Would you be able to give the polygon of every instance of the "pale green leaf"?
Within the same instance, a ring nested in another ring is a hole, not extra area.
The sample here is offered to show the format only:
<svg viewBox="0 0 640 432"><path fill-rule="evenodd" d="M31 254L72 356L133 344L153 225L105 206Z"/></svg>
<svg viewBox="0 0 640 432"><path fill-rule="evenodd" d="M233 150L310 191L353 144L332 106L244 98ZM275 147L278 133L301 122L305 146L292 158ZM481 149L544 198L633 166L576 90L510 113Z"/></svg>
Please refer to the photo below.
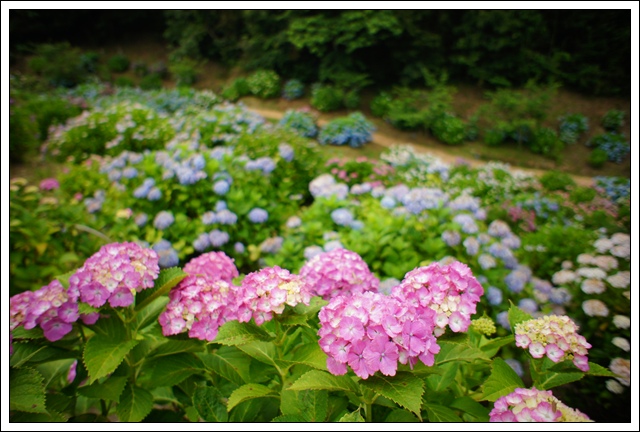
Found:
<svg viewBox="0 0 640 432"><path fill-rule="evenodd" d="M399 409L395 409L385 418L384 422L396 423L411 422L420 422L416 416L409 412L405 410Z"/></svg>
<svg viewBox="0 0 640 432"><path fill-rule="evenodd" d="M266 397L273 397L277 398L279 397L274 390L263 385L255 383L251 383L242 386L233 391L228 400L227 407L227 411L231 411L235 406L244 401L257 398Z"/></svg>
<svg viewBox="0 0 640 432"><path fill-rule="evenodd" d="M340 376L336 376L324 371L313 370L304 374L289 387L288 390L298 391L305 390L317 390L340 391L349 391L357 394L359 391L358 387L354 381L346 375Z"/></svg>
<svg viewBox="0 0 640 432"><path fill-rule="evenodd" d="M317 342L314 342L305 344L298 347L291 353L285 359L294 363L302 364L313 367L316 369L327 370L326 364L327 356L322 350Z"/></svg>
<svg viewBox="0 0 640 432"><path fill-rule="evenodd" d="M230 381L239 385L245 384L250 382L250 370L251 358L239 350L235 347L224 346L211 353L203 353L199 355L205 366L205 368Z"/></svg>
<svg viewBox="0 0 640 432"><path fill-rule="evenodd" d="M505 361L500 358L495 358L492 363L492 370L490 375L481 388L483 392L482 400L486 400L494 402L501 397L511 393L517 388L523 388L524 384L520 378L516 373Z"/></svg>
<svg viewBox="0 0 640 432"><path fill-rule="evenodd" d="M346 414L339 419L338 422L365 422L365 420L358 411L354 411L356 412L348 413Z"/></svg>
<svg viewBox="0 0 640 432"><path fill-rule="evenodd" d="M147 390L137 387L131 385L127 385L120 396L120 400L116 408L116 412L120 421L123 422L139 422L145 418L151 411L153 407L153 396Z"/></svg>
<svg viewBox="0 0 640 432"><path fill-rule="evenodd" d="M489 361L490 357L480 349L472 346L469 343L467 339L462 343L443 341L438 343L441 348L439 353L434 356L436 365L440 365L449 362L472 362L479 359Z"/></svg>
<svg viewBox="0 0 640 432"><path fill-rule="evenodd" d="M146 289L136 294L136 303L135 310L139 311L158 298L167 295L171 289L181 282L184 278L188 276L183 270L177 267L173 267L171 268L163 269L154 283L154 287Z"/></svg>
<svg viewBox="0 0 640 432"><path fill-rule="evenodd" d="M84 363L89 375L90 383L111 373L117 368L129 352L140 341L116 341L106 340L96 335L86 343L83 358Z"/></svg>
<svg viewBox="0 0 640 432"><path fill-rule="evenodd" d="M368 388L378 394L388 398L417 415L420 420L422 420L420 413L422 399L422 395L424 391L424 381L421 379L409 373L403 372L398 372L395 376L391 377L385 376L374 376L360 382L361 386Z"/></svg>
<svg viewBox="0 0 640 432"><path fill-rule="evenodd" d="M290 414L286 415L282 415L274 418L270 421L272 422L296 423L303 423L308 421L306 418L301 415L297 414Z"/></svg>
<svg viewBox="0 0 640 432"><path fill-rule="evenodd" d="M241 323L235 320L233 321L228 321L220 327L218 333L214 342L224 345L241 345L255 341L268 341L273 338L265 331L252 323Z"/></svg>
<svg viewBox="0 0 640 432"><path fill-rule="evenodd" d="M118 402L121 394L127 382L127 378L120 376L111 376L102 383L94 383L90 385L81 387L78 388L78 393L86 397L113 401Z"/></svg>
<svg viewBox="0 0 640 432"><path fill-rule="evenodd" d="M523 322L534 319L533 316L514 305L510 300L510 307L508 311L508 319L512 332L515 332L515 326L520 323Z"/></svg>
<svg viewBox="0 0 640 432"><path fill-rule="evenodd" d="M452 410L442 405L426 402L425 405L427 412L428 417L430 422L461 422L462 419Z"/></svg>
<svg viewBox="0 0 640 432"><path fill-rule="evenodd" d="M32 413L39 413L48 414L46 409L45 400L45 389L43 385L43 378L37 370L30 368L18 368L10 368L9 385L9 409L22 411Z"/></svg>

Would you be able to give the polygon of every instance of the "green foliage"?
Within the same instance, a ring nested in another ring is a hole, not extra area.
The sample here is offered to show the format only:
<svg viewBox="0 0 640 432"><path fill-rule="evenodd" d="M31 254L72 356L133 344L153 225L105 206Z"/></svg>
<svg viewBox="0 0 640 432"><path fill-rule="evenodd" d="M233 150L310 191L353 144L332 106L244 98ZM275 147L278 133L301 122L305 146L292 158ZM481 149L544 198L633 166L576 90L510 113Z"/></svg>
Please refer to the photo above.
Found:
<svg viewBox="0 0 640 432"><path fill-rule="evenodd" d="M40 142L39 135L38 124L34 115L28 107L12 99L9 117L9 157L11 162L19 163L25 161L27 156L33 153L36 149Z"/></svg>
<svg viewBox="0 0 640 432"><path fill-rule="evenodd" d="M359 112L355 112L346 117L339 117L331 121L321 128L318 139L321 144L348 145L351 147L359 147L372 140L372 133L375 129L375 126L365 118L363 114Z"/></svg>
<svg viewBox="0 0 640 432"><path fill-rule="evenodd" d="M373 115L379 117L383 117L388 114L391 107L392 100L392 96L387 92L379 92L373 99L370 105L371 110Z"/></svg>
<svg viewBox="0 0 640 432"><path fill-rule="evenodd" d="M251 94L260 98L265 99L274 98L280 94L280 77L274 70L258 70L248 77L246 81Z"/></svg>
<svg viewBox="0 0 640 432"><path fill-rule="evenodd" d="M169 68L170 73L176 81L176 85L181 86L191 86L196 82L201 68L200 64L195 60L188 58L182 58L179 60L175 60L170 63Z"/></svg>
<svg viewBox="0 0 640 432"><path fill-rule="evenodd" d="M130 65L130 60L126 55L122 54L116 54L108 59L107 64L108 67L111 72L121 73L127 71Z"/></svg>
<svg viewBox="0 0 640 432"><path fill-rule="evenodd" d="M311 105L318 110L325 112L338 110L344 106L344 99L345 95L343 90L337 86L315 84L312 88L311 95Z"/></svg>
<svg viewBox="0 0 640 432"><path fill-rule="evenodd" d="M34 52L34 56L29 60L28 65L32 71L46 80L52 85L56 87L73 87L87 79L88 73L83 62L80 50L66 43L46 44L42 44L35 47Z"/></svg>
<svg viewBox="0 0 640 432"><path fill-rule="evenodd" d="M160 74L156 73L151 73L147 75L140 79L139 86L142 90L155 90L163 88L163 82Z"/></svg>
<svg viewBox="0 0 640 432"><path fill-rule="evenodd" d="M602 168L609 159L606 150L599 148L595 148L590 152L588 160L589 165L594 168Z"/></svg>
<svg viewBox="0 0 640 432"><path fill-rule="evenodd" d="M282 92L282 98L289 100L293 100L301 98L304 94L304 85L301 80L295 79L291 79L286 81L283 87Z"/></svg>
<svg viewBox="0 0 640 432"><path fill-rule="evenodd" d="M316 136L318 128L315 123L315 120L311 114L306 112L293 110L287 110L278 124L286 128L294 131L303 137L312 138Z"/></svg>
<svg viewBox="0 0 640 432"><path fill-rule="evenodd" d="M576 186L570 193L570 199L574 204L586 203L591 202L596 196L596 191L592 188L588 187Z"/></svg>
<svg viewBox="0 0 640 432"><path fill-rule="evenodd" d="M540 178L540 182L544 188L548 191L565 191L570 189L576 186L576 184L572 177L568 174L560 171L556 171L552 170L544 173Z"/></svg>
<svg viewBox="0 0 640 432"><path fill-rule="evenodd" d="M559 135L560 140L566 144L571 144L576 143L580 135L588 131L588 121L587 117L581 114L568 114L560 118Z"/></svg>
<svg viewBox="0 0 640 432"><path fill-rule="evenodd" d="M618 132L624 123L625 113L620 110L613 109L606 112L604 116L602 117L601 122L602 127L608 132Z"/></svg>
<svg viewBox="0 0 640 432"><path fill-rule="evenodd" d="M241 78L236 79L229 84L224 86L221 92L221 96L231 101L236 101L240 98L248 95L252 93L250 89L246 78Z"/></svg>
<svg viewBox="0 0 640 432"><path fill-rule="evenodd" d="M136 61L132 63L131 68L133 71L135 75L142 77L146 76L149 72L149 68L147 64L143 61Z"/></svg>
<svg viewBox="0 0 640 432"><path fill-rule="evenodd" d="M465 122L457 117L449 113L445 113L434 120L430 130L437 139L447 144L454 145L461 144L465 139L467 134Z"/></svg>
<svg viewBox="0 0 640 432"><path fill-rule="evenodd" d="M561 157L561 153L564 148L564 144L558 137L556 132L552 129L543 127L540 127L534 130L531 145L531 150L535 153L537 153L557 159Z"/></svg>
<svg viewBox="0 0 640 432"><path fill-rule="evenodd" d="M116 86L121 87L133 87L135 86L135 82L130 78L125 76L122 76L115 78L114 83Z"/></svg>

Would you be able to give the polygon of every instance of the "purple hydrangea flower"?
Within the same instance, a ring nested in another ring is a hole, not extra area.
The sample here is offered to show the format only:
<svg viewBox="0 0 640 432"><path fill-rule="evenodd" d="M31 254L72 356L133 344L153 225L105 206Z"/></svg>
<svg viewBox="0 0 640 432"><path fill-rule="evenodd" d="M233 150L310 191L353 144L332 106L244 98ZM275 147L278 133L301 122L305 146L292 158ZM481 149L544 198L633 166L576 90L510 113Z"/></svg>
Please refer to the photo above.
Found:
<svg viewBox="0 0 640 432"><path fill-rule="evenodd" d="M156 216L153 223L155 228L159 230L163 230L167 228L173 224L175 220L173 214L167 211L160 211Z"/></svg>
<svg viewBox="0 0 640 432"><path fill-rule="evenodd" d="M253 223L263 223L267 221L269 216L267 211L261 208L252 208L248 214L248 219Z"/></svg>
<svg viewBox="0 0 640 432"><path fill-rule="evenodd" d="M230 187L229 183L225 180L219 180L214 183L213 187L213 191L218 195L225 195L229 191Z"/></svg>
<svg viewBox="0 0 640 432"><path fill-rule="evenodd" d="M331 216L332 220L337 224L343 226L349 226L354 219L353 215L350 210L344 208L340 208L332 211Z"/></svg>
<svg viewBox="0 0 640 432"><path fill-rule="evenodd" d="M209 238L211 246L217 248L221 247L228 242L230 238L228 233L216 229L209 233Z"/></svg>

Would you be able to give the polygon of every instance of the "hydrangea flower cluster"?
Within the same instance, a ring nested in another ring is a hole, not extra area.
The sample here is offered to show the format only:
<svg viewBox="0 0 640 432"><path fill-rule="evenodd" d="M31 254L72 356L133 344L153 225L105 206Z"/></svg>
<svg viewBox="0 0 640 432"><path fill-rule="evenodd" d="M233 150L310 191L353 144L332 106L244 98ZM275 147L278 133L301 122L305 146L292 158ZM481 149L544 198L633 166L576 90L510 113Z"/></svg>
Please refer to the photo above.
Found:
<svg viewBox="0 0 640 432"><path fill-rule="evenodd" d="M424 267L420 267L408 272L402 282L392 290L392 296L420 313L430 310L434 311L433 317L436 328L436 337L444 332L444 328L448 325L451 330L455 332L466 331L471 323L471 317L476 311L476 305L484 291L482 286L472 274L468 266L455 260L450 265L442 265L436 262Z"/></svg>
<svg viewBox="0 0 640 432"><path fill-rule="evenodd" d="M133 303L135 292L139 292L144 289L152 287L159 274L158 254L154 251L143 247L135 243L125 242L123 243L112 243L101 247L99 251L86 260L83 266L70 277L70 292L79 292L80 300L94 307L100 307L108 301L112 307L127 307Z"/></svg>
<svg viewBox="0 0 640 432"><path fill-rule="evenodd" d="M336 296L330 300L329 304L323 307L318 314L321 326L318 332L320 346L327 355L327 368L333 375L344 375L349 365L360 378L365 379L379 371L385 375L391 376L395 375L398 363L415 365L418 359L429 366L434 364L434 356L440 349L433 334L433 318L434 312L429 310L430 314L416 314L398 300L376 292L365 292L353 294Z"/></svg>
<svg viewBox="0 0 640 432"><path fill-rule="evenodd" d="M366 262L356 253L340 247L327 252L323 252L313 256L300 270L300 275L306 278L312 287L312 294L321 296L326 300L342 294L355 294L370 291L378 292L379 281L375 275L371 273Z"/></svg>
<svg viewBox="0 0 640 432"><path fill-rule="evenodd" d="M174 223L175 219L172 213L167 211L160 211L156 216L153 223L154 227L159 230L164 230L170 226Z"/></svg>
<svg viewBox="0 0 640 432"><path fill-rule="evenodd" d="M249 274L243 279L241 288L238 289L236 296L238 322L248 322L253 317L257 326L272 319L274 313L281 314L286 305L295 306L300 303L309 304L311 296L311 287L304 277L292 274L288 270L275 266L271 268L265 268Z"/></svg>
<svg viewBox="0 0 640 432"><path fill-rule="evenodd" d="M541 358L546 356L555 363L568 359L572 361L577 368L585 372L589 370L587 354L591 346L584 337L578 334L578 326L567 316L549 315L516 324L515 329L516 346L527 349L534 358Z"/></svg>
<svg viewBox="0 0 640 432"><path fill-rule="evenodd" d="M185 265L183 270L190 275L204 275L213 280L222 280L226 282L231 283L233 279L239 276L239 274L234 262L233 258L228 257L224 252L209 252L192 259Z"/></svg>
<svg viewBox="0 0 640 432"><path fill-rule="evenodd" d="M592 421L585 414L575 409L569 407L553 396L552 391L543 391L532 387L531 389L517 388L511 393L496 400L493 409L489 414L490 422L587 422Z"/></svg>
<svg viewBox="0 0 640 432"><path fill-rule="evenodd" d="M309 190L314 198L325 197L330 197L335 195L338 199L342 200L346 198L349 192L349 186L343 183L337 183L334 177L330 174L322 174L309 183Z"/></svg>
<svg viewBox="0 0 640 432"><path fill-rule="evenodd" d="M261 208L252 208L248 214L248 216L249 220L253 223L263 223L267 221L269 216L267 211Z"/></svg>
<svg viewBox="0 0 640 432"><path fill-rule="evenodd" d="M28 330L38 326L42 329L45 337L52 342L60 339L72 330L72 324L80 318L87 324L94 324L100 315L96 312L88 315L79 314L78 307L78 290L66 290L57 279L36 291L26 291L10 297L10 332L21 326Z"/></svg>

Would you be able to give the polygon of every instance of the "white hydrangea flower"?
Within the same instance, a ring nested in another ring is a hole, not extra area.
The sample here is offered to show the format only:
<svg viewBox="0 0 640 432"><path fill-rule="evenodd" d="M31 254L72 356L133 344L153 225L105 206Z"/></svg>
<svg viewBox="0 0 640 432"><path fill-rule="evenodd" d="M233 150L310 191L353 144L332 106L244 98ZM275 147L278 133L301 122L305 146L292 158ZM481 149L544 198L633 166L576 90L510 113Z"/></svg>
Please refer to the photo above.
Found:
<svg viewBox="0 0 640 432"><path fill-rule="evenodd" d="M612 287L617 288L623 289L629 287L630 283L630 271L622 271L608 277L606 280Z"/></svg>
<svg viewBox="0 0 640 432"><path fill-rule="evenodd" d="M606 238L599 238L594 244L594 246L599 253L604 253L610 250L614 245L612 241Z"/></svg>
<svg viewBox="0 0 640 432"><path fill-rule="evenodd" d="M604 317L609 315L609 311L606 305L602 301L595 299L591 299L583 302L582 307L583 311L589 316L602 316Z"/></svg>
<svg viewBox="0 0 640 432"><path fill-rule="evenodd" d="M593 267L582 267L575 272L580 276L590 279L598 279L600 280L606 278L607 275L602 269Z"/></svg>
<svg viewBox="0 0 640 432"><path fill-rule="evenodd" d="M576 280L576 274L572 271L565 269L555 273L552 278L552 282L556 285L561 285L572 282Z"/></svg>
<svg viewBox="0 0 640 432"><path fill-rule="evenodd" d="M584 293L589 294L600 294L602 293L607 289L603 281L598 279L585 279L582 283L581 288Z"/></svg>
<svg viewBox="0 0 640 432"><path fill-rule="evenodd" d="M617 375L616 379L622 384L628 387L630 386L630 360L621 358L614 358L610 363L609 368L613 373Z"/></svg>
<svg viewBox="0 0 640 432"><path fill-rule="evenodd" d="M622 315L615 315L613 319L613 323L617 328L624 329L629 329L630 327L630 317Z"/></svg>
<svg viewBox="0 0 640 432"><path fill-rule="evenodd" d="M600 255L592 259L591 264L596 266L605 271L612 270L618 268L618 263L617 259L611 256L607 255Z"/></svg>
<svg viewBox="0 0 640 432"><path fill-rule="evenodd" d="M612 379L608 379L605 383L607 390L608 390L612 393L617 394L622 394L624 391L624 387L617 381Z"/></svg>
<svg viewBox="0 0 640 432"><path fill-rule="evenodd" d="M613 345L614 345L619 348L626 352L630 352L630 343L626 338L618 337L614 337L612 340Z"/></svg>
<svg viewBox="0 0 640 432"><path fill-rule="evenodd" d="M577 258L577 262L580 264L585 265L591 264L593 262L594 258L593 256L589 254L583 253L584 254L580 254Z"/></svg>

